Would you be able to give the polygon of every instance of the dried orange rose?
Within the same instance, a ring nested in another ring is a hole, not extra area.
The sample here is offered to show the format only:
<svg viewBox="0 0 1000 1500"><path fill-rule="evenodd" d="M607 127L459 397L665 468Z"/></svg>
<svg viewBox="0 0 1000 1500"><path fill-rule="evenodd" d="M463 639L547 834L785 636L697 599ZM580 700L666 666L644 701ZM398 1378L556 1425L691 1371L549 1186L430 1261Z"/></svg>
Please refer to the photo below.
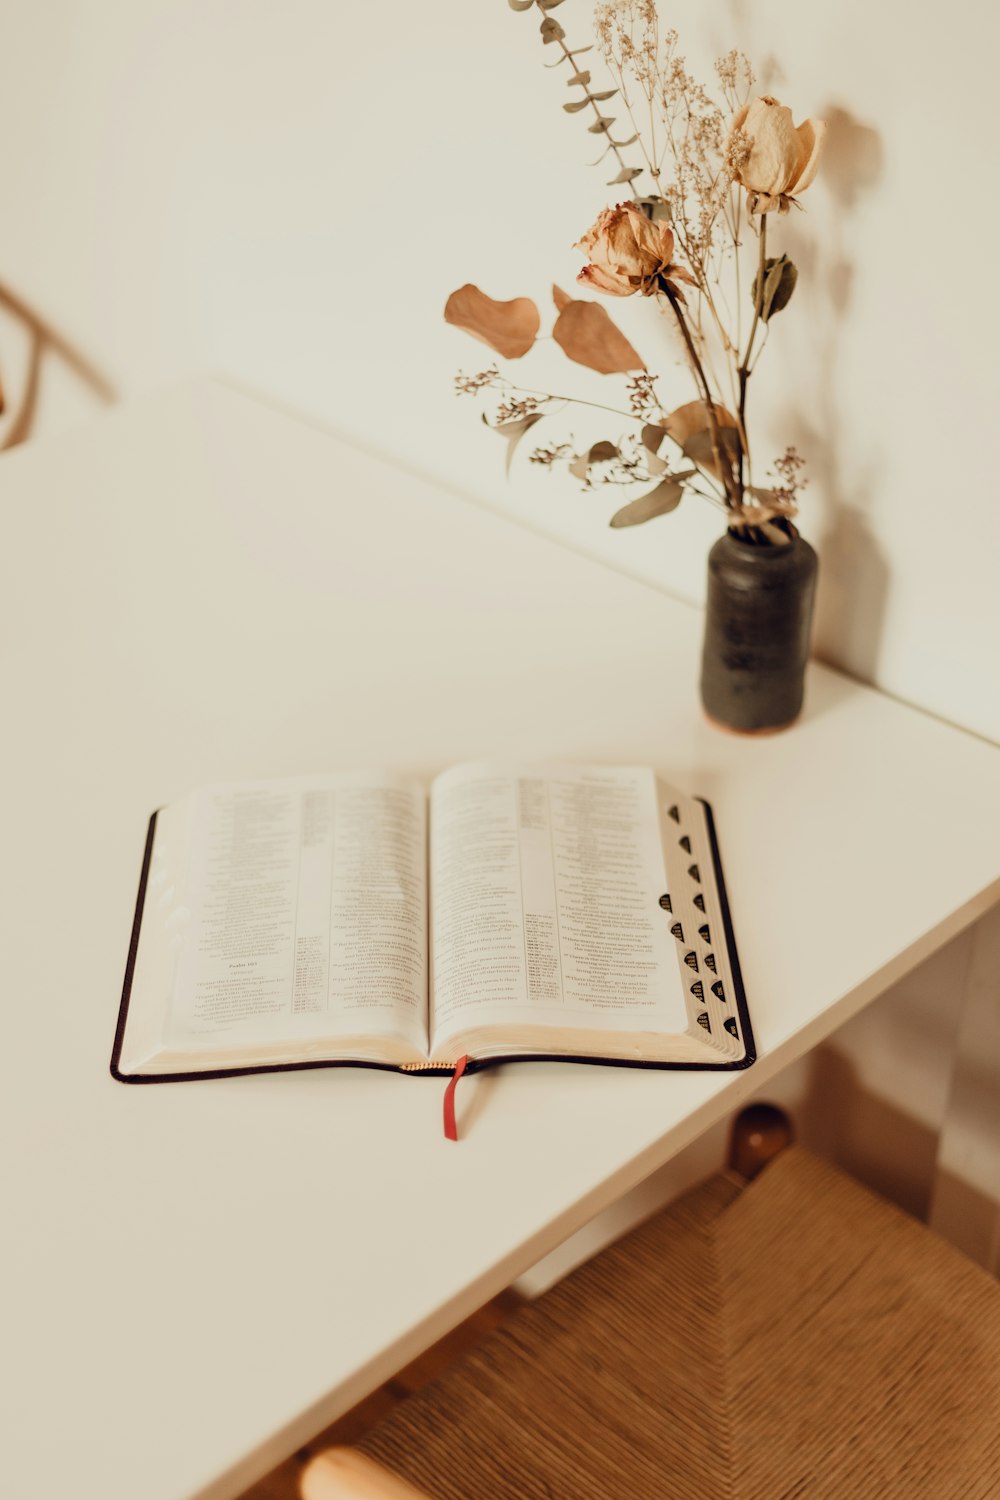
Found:
<svg viewBox="0 0 1000 1500"><path fill-rule="evenodd" d="M826 122L810 119L795 127L791 109L766 94L755 99L739 111L732 122L730 140L739 132L745 148L737 154L736 180L747 190L750 212L787 211L790 202L810 185L815 176L826 130Z"/></svg>
<svg viewBox="0 0 1000 1500"><path fill-rule="evenodd" d="M582 269L577 279L597 291L614 296L628 296L638 292L647 296L655 294L666 281L675 295L683 299L675 281L682 280L694 285L694 279L686 270L672 263L674 236L666 222L653 223L635 203L625 203L602 211L593 225L575 246L588 256L590 264Z"/></svg>

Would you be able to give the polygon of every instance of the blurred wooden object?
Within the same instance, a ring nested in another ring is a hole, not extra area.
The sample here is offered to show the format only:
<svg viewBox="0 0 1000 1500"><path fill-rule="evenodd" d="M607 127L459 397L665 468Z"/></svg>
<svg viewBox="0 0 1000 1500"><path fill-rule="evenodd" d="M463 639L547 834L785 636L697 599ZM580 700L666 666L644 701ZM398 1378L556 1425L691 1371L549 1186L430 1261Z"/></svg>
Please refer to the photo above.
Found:
<svg viewBox="0 0 1000 1500"><path fill-rule="evenodd" d="M768 1106L753 1106L736 1123L729 1171L711 1179L574 1273L383 1420L358 1446L384 1473L348 1454L320 1455L303 1474L303 1500L557 1500L601 1500L627 1492L651 1500L773 1500L776 1495L843 1500L985 1500L1000 1493L1000 1291L990 1277L924 1228L829 1165L792 1145L787 1119Z"/></svg>
<svg viewBox="0 0 1000 1500"><path fill-rule="evenodd" d="M794 1133L788 1116L782 1109L768 1103L758 1102L746 1107L734 1120L730 1134L728 1163L730 1172L746 1182L752 1181L779 1153L792 1144Z"/></svg>
<svg viewBox="0 0 1000 1500"><path fill-rule="evenodd" d="M306 1500L427 1500L424 1494L360 1453L348 1448L338 1448L322 1453L309 1466L303 1478L303 1495Z"/></svg>

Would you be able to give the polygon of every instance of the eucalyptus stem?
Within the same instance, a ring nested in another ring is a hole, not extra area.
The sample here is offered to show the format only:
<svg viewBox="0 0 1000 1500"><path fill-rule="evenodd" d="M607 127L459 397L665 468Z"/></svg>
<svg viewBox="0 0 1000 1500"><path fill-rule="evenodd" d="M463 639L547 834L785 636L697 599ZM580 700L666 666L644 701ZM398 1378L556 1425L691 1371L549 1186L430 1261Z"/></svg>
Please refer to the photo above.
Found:
<svg viewBox="0 0 1000 1500"><path fill-rule="evenodd" d="M615 156L621 172L630 171L625 161L610 135L610 127L605 127L602 132ZM563 55L563 59L571 64L574 74L579 71L576 64L572 50L567 48L563 37L558 34L555 38ZM597 103L588 96L588 100L598 122L604 118ZM627 183L633 198L638 199L640 196L635 186L634 179L630 178ZM545 17L546 9L540 0L534 0L538 9ZM588 86L583 84L586 93Z"/></svg>

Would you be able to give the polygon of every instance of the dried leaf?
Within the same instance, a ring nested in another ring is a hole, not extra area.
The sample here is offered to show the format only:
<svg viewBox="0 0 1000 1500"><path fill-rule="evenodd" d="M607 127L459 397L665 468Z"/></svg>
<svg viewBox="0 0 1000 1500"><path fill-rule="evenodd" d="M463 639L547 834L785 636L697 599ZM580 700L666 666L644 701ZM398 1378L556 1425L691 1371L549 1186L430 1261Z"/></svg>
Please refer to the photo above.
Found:
<svg viewBox="0 0 1000 1500"><path fill-rule="evenodd" d="M706 428L694 434L682 444L682 450L687 458L721 478L715 455L715 447L710 429ZM738 462L739 450L738 434L734 428L720 427L718 436L719 446L724 462L728 462L733 470Z"/></svg>
<svg viewBox="0 0 1000 1500"><path fill-rule="evenodd" d="M527 353L534 344L540 325L539 309L531 299L522 297L507 301L497 301L489 297L473 284L467 284L451 294L446 304L444 315L447 322L468 332L505 358L518 358Z"/></svg>
<svg viewBox="0 0 1000 1500"><path fill-rule="evenodd" d="M599 116L597 120L591 125L588 128L589 133L606 133L614 122L614 117L607 117Z"/></svg>
<svg viewBox="0 0 1000 1500"><path fill-rule="evenodd" d="M561 309L553 329L553 338L568 358L602 374L625 373L646 368L638 353L616 326L604 308L596 303L582 300L570 300Z"/></svg>
<svg viewBox="0 0 1000 1500"><path fill-rule="evenodd" d="M669 471L669 464L663 459L653 452L647 452L646 459L647 471L651 477L659 477Z"/></svg>
<svg viewBox="0 0 1000 1500"><path fill-rule="evenodd" d="M511 464L516 448L523 437L538 421L542 420L544 413L534 412L522 418L496 425L490 424L484 412L481 419L493 431L506 438L508 442L505 464L505 471L509 476Z"/></svg>
<svg viewBox="0 0 1000 1500"><path fill-rule="evenodd" d="M609 139L610 145L620 149L634 144L639 138L638 132L632 136L622 141L614 141Z"/></svg>
<svg viewBox="0 0 1000 1500"><path fill-rule="evenodd" d="M509 7L516 12L523 12L532 8L535 0L508 0Z"/></svg>
<svg viewBox="0 0 1000 1500"><path fill-rule="evenodd" d="M595 93L589 96L594 102L603 102L613 97L618 93L618 89L612 89Z"/></svg>
<svg viewBox="0 0 1000 1500"><path fill-rule="evenodd" d="M550 42L563 40L565 36L565 31L557 21L550 17L545 17L540 26L540 34L544 45Z"/></svg>
<svg viewBox="0 0 1000 1500"><path fill-rule="evenodd" d="M790 518L798 513L798 508L793 502L784 496L780 496L772 489L753 487L750 492L757 503L753 505L743 505L735 514L741 517L746 525L763 525L775 518L784 517Z"/></svg>
<svg viewBox="0 0 1000 1500"><path fill-rule="evenodd" d="M613 178L606 185L614 185L631 182L637 177L641 175L642 168L624 168Z"/></svg>
<svg viewBox="0 0 1000 1500"><path fill-rule="evenodd" d="M592 44L582 48L570 50L565 50L555 61L542 65L549 69L561 66L567 57L572 60L594 49Z"/></svg>
<svg viewBox="0 0 1000 1500"><path fill-rule="evenodd" d="M584 97L580 99L563 105L564 111L571 114L576 113L586 108L589 102L589 97Z"/></svg>
<svg viewBox="0 0 1000 1500"><path fill-rule="evenodd" d="M563 3L563 0L538 0L540 9L547 12L553 10L559 5Z"/></svg>
<svg viewBox="0 0 1000 1500"><path fill-rule="evenodd" d="M652 454L657 454L666 433L663 427L653 424L647 424L642 427L641 438L644 447Z"/></svg>
<svg viewBox="0 0 1000 1500"><path fill-rule="evenodd" d="M566 81L569 86L579 85L584 87L588 85L591 79L591 73L585 70L576 73Z"/></svg>
<svg viewBox="0 0 1000 1500"><path fill-rule="evenodd" d="M685 404L675 409L664 419L663 426L670 437L683 448L685 441L700 431L708 429L707 415L704 402L699 399ZM718 403L714 403L713 408L719 428L737 428L737 421L729 411Z"/></svg>
<svg viewBox="0 0 1000 1500"><path fill-rule="evenodd" d="M570 303L574 300L571 295L567 293L557 285L553 283L552 293L554 303L558 312L560 312Z"/></svg>
<svg viewBox="0 0 1000 1500"><path fill-rule="evenodd" d="M775 505L776 497L775 492L772 488L755 487L750 490L754 497L760 504L774 509L774 514L783 507L783 502L779 502Z"/></svg>
<svg viewBox="0 0 1000 1500"><path fill-rule="evenodd" d="M674 476L661 481L653 490L633 501L615 513L610 520L610 526L617 529L642 523L657 516L669 513L677 508L683 496L683 486Z"/></svg>
<svg viewBox="0 0 1000 1500"><path fill-rule="evenodd" d="M781 257L765 259L765 273L763 294L760 305L760 317L765 323L775 313L783 309L789 302L796 286L798 274L797 267L784 253ZM751 289L751 296L753 304L756 308L758 299L758 276L755 275Z"/></svg>
<svg viewBox="0 0 1000 1500"><path fill-rule="evenodd" d="M590 466L595 463L609 462L620 456L620 450L615 444L607 440L603 440L594 444L584 453L577 456L569 466L569 472L582 481L587 481Z"/></svg>
<svg viewBox="0 0 1000 1500"><path fill-rule="evenodd" d="M672 411L664 420L663 425L667 433L681 448L687 457L719 478L723 477L716 463L711 434L704 401L692 401ZM737 422L730 412L718 403L713 403L724 458L734 466L738 453Z"/></svg>

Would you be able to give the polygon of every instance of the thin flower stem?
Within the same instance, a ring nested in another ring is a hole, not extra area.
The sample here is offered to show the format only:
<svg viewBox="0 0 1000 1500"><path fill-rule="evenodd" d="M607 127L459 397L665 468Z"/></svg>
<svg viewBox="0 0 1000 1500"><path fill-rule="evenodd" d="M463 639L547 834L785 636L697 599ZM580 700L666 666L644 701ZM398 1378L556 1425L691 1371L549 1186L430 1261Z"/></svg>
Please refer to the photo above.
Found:
<svg viewBox="0 0 1000 1500"><path fill-rule="evenodd" d="M727 504L732 505L738 503L731 492L732 476L723 458L723 447L714 406L705 373L675 292L665 280L663 289L673 311L686 346L694 375L703 395L714 458L726 496Z"/></svg>
<svg viewBox="0 0 1000 1500"><path fill-rule="evenodd" d="M646 418L638 414L573 396L542 392L532 388L522 387L507 381L507 389L531 396L540 396L545 400L585 406L607 412L634 421L646 423Z"/></svg>
<svg viewBox="0 0 1000 1500"><path fill-rule="evenodd" d="M754 315L745 353L739 369L739 417L741 436L741 448L738 477L740 502L744 492L744 455L747 469L746 484L752 487L752 475L750 454L745 438L745 416L748 380L751 368L750 363L756 334L763 304L766 257L766 229L767 213L762 213L759 234L759 250Z"/></svg>
<svg viewBox="0 0 1000 1500"><path fill-rule="evenodd" d="M658 192L659 186L659 168L654 164L655 158L647 149L645 139L637 121L625 84L624 74L617 62L606 59L606 66L613 81L617 82L620 95L634 132L638 139L639 148L646 162L646 168ZM651 123L652 121L652 101L649 99ZM633 188L634 197L638 195Z"/></svg>
<svg viewBox="0 0 1000 1500"><path fill-rule="evenodd" d="M740 251L742 244L739 232L741 203L738 186L735 190L736 196L734 207L730 197L730 205L733 209L733 229L736 305L736 346L737 352L742 342L742 312L741 261Z"/></svg>

